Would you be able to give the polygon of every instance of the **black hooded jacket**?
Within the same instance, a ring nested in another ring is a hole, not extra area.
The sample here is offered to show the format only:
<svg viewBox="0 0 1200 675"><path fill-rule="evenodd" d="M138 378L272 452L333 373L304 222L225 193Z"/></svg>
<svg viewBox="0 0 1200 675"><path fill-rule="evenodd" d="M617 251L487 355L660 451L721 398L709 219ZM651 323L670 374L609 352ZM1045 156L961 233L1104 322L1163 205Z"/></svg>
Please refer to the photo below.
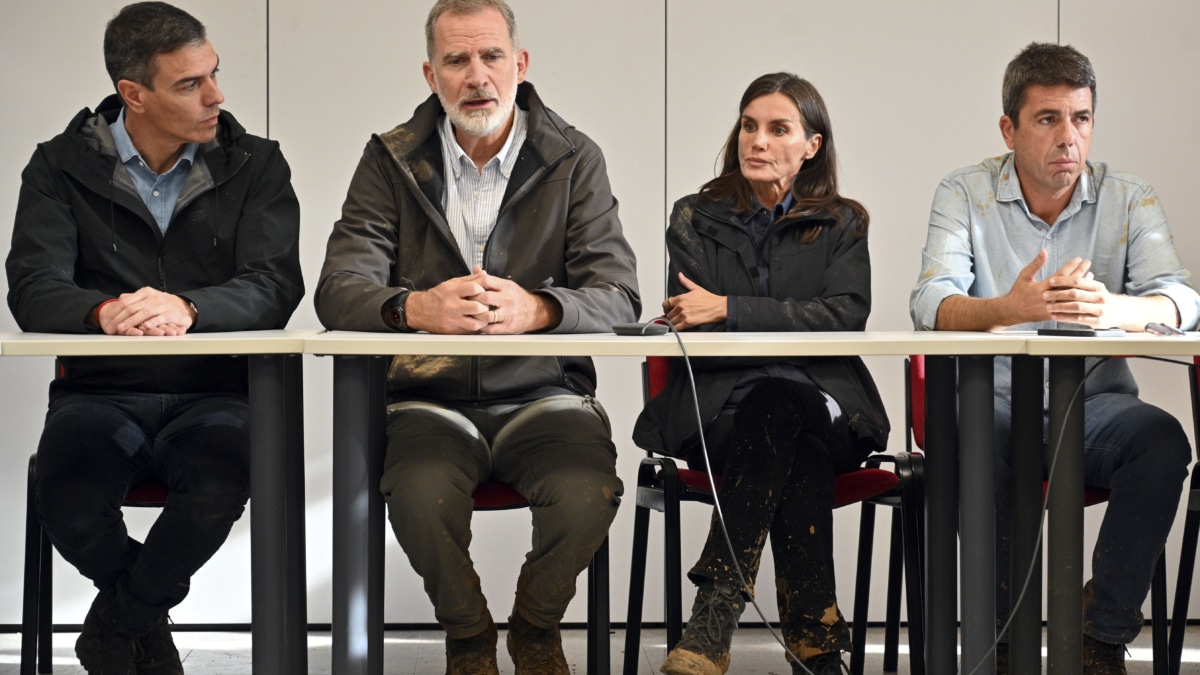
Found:
<svg viewBox="0 0 1200 675"><path fill-rule="evenodd" d="M212 332L283 328L304 294L298 254L299 206L290 183L290 169L275 142L251 135L227 112L221 111L217 136L199 150L164 236L138 194L115 149L109 125L115 123L122 105L115 94L104 100L94 113L84 108L61 135L39 145L23 172L12 242L6 262L9 307L22 331L54 333L99 333L86 319L100 302L147 287L182 296L195 305L198 317L190 332ZM186 393L245 392L247 385L246 359L226 356L176 356L168 357L66 357L51 391Z"/></svg>

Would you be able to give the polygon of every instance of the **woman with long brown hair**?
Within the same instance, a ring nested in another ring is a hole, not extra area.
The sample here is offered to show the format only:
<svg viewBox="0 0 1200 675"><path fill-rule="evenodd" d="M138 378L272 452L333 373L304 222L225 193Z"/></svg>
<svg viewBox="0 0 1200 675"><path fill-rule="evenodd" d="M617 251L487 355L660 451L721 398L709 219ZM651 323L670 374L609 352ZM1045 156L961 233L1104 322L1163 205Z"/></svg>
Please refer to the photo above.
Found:
<svg viewBox="0 0 1200 675"><path fill-rule="evenodd" d="M719 498L733 555L715 516L701 557L688 574L699 590L684 634L661 668L670 675L719 675L729 670L731 639L753 585L766 537L771 536L780 620L794 674L838 675L846 671L840 652L850 651L850 633L836 602L832 549L833 476L857 468L868 454L885 446L889 425L875 385L860 358L694 358L696 390L711 471L723 476ZM868 214L861 204L838 194L836 150L827 110L817 90L805 80L786 72L756 78L741 98L738 120L724 147L721 174L675 205L666 237L671 271L664 312L676 329L704 331L863 331L870 308L870 264L867 246ZM633 433L639 446L686 458L695 468L709 469L700 448L690 385L681 363L673 363L666 389L646 406Z"/></svg>

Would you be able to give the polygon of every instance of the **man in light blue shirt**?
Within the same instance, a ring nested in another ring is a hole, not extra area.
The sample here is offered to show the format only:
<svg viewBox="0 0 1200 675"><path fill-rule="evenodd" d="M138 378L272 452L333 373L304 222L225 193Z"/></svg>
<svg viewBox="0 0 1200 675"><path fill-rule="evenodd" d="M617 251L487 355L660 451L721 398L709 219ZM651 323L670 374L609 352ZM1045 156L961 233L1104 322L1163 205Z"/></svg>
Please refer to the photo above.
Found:
<svg viewBox="0 0 1200 675"><path fill-rule="evenodd" d="M1192 330L1200 317L1200 300L1176 252L1161 204L1152 188L1138 178L1087 160L1095 111L1095 75L1087 58L1070 46L1032 43L1006 67L1000 130L1011 153L951 173L941 183L934 197L920 278L910 297L910 311L917 330L972 330L1031 329L1065 324L1142 331L1151 321ZM1141 607L1175 513L1192 451L1179 422L1165 412L1138 400L1136 383L1123 359L1103 363L1087 381L1085 404L1085 483L1112 491L1093 557L1093 576L1085 588L1084 673L1124 673L1124 645L1133 640L1143 624ZM998 612L1009 613L1009 505L1011 392L1010 360L996 359L997 532ZM1002 649L997 665L1006 665Z"/></svg>

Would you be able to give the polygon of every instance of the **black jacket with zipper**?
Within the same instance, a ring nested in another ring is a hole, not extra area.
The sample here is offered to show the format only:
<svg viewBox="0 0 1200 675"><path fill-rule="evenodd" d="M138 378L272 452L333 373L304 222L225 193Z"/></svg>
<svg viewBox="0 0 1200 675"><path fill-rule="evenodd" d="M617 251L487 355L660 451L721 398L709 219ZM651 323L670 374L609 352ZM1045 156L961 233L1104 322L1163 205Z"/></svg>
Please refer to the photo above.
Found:
<svg viewBox="0 0 1200 675"><path fill-rule="evenodd" d="M228 112L221 111L216 139L200 148L164 236L138 194L115 149L109 125L115 123L122 103L114 94L103 101L94 113L84 108L61 134L37 147L22 176L12 243L6 262L9 307L22 331L55 333L98 333L87 321L94 308L103 301L148 287L183 297L195 305L198 317L189 332L239 331L283 328L304 294L298 254L299 206L290 183L290 169L275 142L248 134ZM62 359L60 376L52 385L51 392L244 393L247 388L246 358L225 356L172 356L168 357L74 357Z"/></svg>
<svg viewBox="0 0 1200 675"><path fill-rule="evenodd" d="M759 271L753 244L731 202L715 202L693 195L676 202L667 231L669 297L686 292L678 278L679 272L712 293L737 298L737 325L724 322L699 326L696 331L791 332L864 330L871 306L871 271L867 239L853 213L846 207L837 219L820 215L789 220L773 225L765 244L770 283L769 296L758 291ZM744 370L765 363L789 363L799 368L838 403L846 415L861 452L885 449L890 426L876 386L860 357L713 357L692 359L699 407L706 428L720 412ZM698 436L692 390L680 360L672 360L666 389L648 403L635 424L633 438L640 447L675 456L687 455ZM802 232L820 226L820 233L813 242L801 241Z"/></svg>

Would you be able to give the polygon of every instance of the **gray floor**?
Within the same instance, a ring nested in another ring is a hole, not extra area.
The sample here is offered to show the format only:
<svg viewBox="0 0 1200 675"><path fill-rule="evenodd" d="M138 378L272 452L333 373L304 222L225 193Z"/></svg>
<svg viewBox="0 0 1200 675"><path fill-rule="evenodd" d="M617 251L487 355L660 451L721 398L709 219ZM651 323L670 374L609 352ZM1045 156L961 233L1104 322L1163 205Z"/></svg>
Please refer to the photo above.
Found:
<svg viewBox="0 0 1200 675"><path fill-rule="evenodd" d="M247 633L202 633L180 632L175 637L189 675L237 675L251 673L250 638ZM418 632L388 632L385 639L385 674L442 675L445 667L441 632L422 631ZM738 674L791 675L781 649L765 629L741 629L735 638L730 672ZM644 635L639 675L653 675L665 655L664 632L651 630ZM309 673L325 674L330 672L330 637L328 633L311 633L309 639ZM74 675L84 673L73 657L74 634L56 634L55 639L55 674ZM1145 630L1131 648L1127 662L1130 675L1151 673L1150 630ZM564 649L575 673L583 674L586 636L582 630L564 631ZM1 634L0 639L0 674L18 673L19 634ZM1188 629L1182 672L1200 674L1200 626ZM868 637L866 673L882 673L882 629L871 629ZM615 631L612 637L613 671L619 672L623 657L623 631ZM501 634L501 673L511 675L513 668L505 653ZM898 673L902 675L909 673L906 655L902 651Z"/></svg>

